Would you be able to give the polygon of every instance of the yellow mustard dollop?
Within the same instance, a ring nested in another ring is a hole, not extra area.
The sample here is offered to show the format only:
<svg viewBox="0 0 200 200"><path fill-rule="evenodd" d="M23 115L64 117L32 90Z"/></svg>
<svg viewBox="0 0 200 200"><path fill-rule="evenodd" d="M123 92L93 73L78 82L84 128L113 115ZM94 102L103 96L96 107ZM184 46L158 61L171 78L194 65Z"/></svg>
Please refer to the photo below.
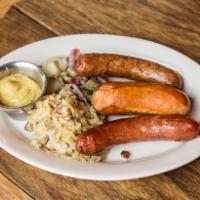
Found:
<svg viewBox="0 0 200 200"><path fill-rule="evenodd" d="M1 104L2 104L9 107L21 107L27 105L37 99L41 93L41 90L38 84L34 81L26 76L19 74L13 74L0 79L0 100Z"/></svg>

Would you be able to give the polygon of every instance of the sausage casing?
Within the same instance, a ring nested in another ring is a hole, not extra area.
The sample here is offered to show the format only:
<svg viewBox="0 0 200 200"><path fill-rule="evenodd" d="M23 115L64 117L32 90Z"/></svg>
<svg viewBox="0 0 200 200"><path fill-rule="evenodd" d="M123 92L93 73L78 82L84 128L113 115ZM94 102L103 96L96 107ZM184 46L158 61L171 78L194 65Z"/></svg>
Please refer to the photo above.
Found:
<svg viewBox="0 0 200 200"><path fill-rule="evenodd" d="M93 94L92 99L92 104L95 109L100 113L107 115L116 114L130 114L134 113L139 114L150 114L173 115L184 115L188 113L190 109L190 101L186 94L172 87L166 85L151 83L134 83L128 82L130 83L114 82L108 82L102 84L97 88Z"/></svg>
<svg viewBox="0 0 200 200"><path fill-rule="evenodd" d="M120 55L108 54L80 54L74 65L75 70L81 75L86 76L103 76L124 77L134 79L139 81L148 82L153 82L165 84L169 85L173 87L180 88L182 87L182 79L179 74L174 71L170 69L153 62L133 57Z"/></svg>
<svg viewBox="0 0 200 200"><path fill-rule="evenodd" d="M199 127L198 123L191 119L180 116L142 116L144 117L139 117L122 119L109 122L106 123L92 129L91 129L84 134L79 136L78 141L77 139L76 147L79 152L84 154L91 155L95 154L103 150L107 147L111 145L125 143L133 141L138 141L161 140L174 140L178 141L183 140L189 140L194 138L198 136L199 131Z"/></svg>

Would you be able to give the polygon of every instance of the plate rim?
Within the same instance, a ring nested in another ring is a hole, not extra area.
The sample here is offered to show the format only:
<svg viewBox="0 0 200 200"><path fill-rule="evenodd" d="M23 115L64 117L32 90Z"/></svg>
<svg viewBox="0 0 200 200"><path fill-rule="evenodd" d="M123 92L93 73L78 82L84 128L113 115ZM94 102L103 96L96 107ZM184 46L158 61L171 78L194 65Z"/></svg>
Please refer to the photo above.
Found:
<svg viewBox="0 0 200 200"><path fill-rule="evenodd" d="M193 157L189 159L184 159L178 162L179 163L175 162L174 165L168 166L167 165L160 168L160 169L156 168L153 170L145 172L144 171L142 176L142 174L131 176L122 177L124 176L116 177L110 177L90 175L90 176L78 173L80 174L77 177L76 175L72 173L70 174L63 171L51 168L48 167L44 164L39 163L27 158L20 154L15 151L10 147L6 146L0 139L0 148L2 148L15 157L26 163L49 172L66 176L76 178L90 180L102 180L106 181L113 180L127 180L139 178L142 178L155 175L169 171L170 171L191 162L196 159L200 156L200 147L198 152L194 153ZM149 43L151 45L158 46L155 48L159 47L176 54L186 59L191 62L195 65L199 65L197 62L185 55L176 50L173 49L169 47L152 41L134 37L124 36L120 35L104 34L74 34L72 35L67 35L52 37L42 40L37 41L26 45L16 49L5 55L1 57L0 61L4 60L5 59L14 53L14 52L26 47L33 45L37 45L38 43L45 42L59 38L86 37L110 37L111 39L114 37L119 37L123 39L126 39L137 40L141 42ZM186 145L190 143L191 141L187 142L186 141ZM196 140L198 142L196 143L200 143L195 139L194 140L194 144Z"/></svg>

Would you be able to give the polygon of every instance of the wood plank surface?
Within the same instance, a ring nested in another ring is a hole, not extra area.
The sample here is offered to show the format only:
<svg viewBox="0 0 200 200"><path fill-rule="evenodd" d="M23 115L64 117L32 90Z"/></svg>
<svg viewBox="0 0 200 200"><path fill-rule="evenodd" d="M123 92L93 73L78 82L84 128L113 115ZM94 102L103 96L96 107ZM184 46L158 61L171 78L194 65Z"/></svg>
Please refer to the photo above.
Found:
<svg viewBox="0 0 200 200"><path fill-rule="evenodd" d="M32 199L29 195L24 192L17 186L13 183L1 173L0 174L0 199L3 200L30 200Z"/></svg>
<svg viewBox="0 0 200 200"><path fill-rule="evenodd" d="M51 32L50 32L33 20L21 13L15 9L12 8L3 19L0 20L0 56L2 56L7 53L15 49L38 40L43 39L50 37L55 36L55 34Z"/></svg>
<svg viewBox="0 0 200 200"><path fill-rule="evenodd" d="M122 1L114 0L75 0L24 0L9 11L5 18L0 20L0 56L5 54L14 49L37 40L58 35L78 33L102 33L119 34L139 37L159 42L172 47L182 52L200 62L200 11L200 0L126 0ZM200 159L180 168L164 174L147 178L127 181L114 181L104 182L79 180L55 175L36 168L22 162L0 149L0 171L10 178L33 198L41 200L65 200L109 200L113 199L120 200L200 200ZM0 195L0 200L6 199Z"/></svg>
<svg viewBox="0 0 200 200"><path fill-rule="evenodd" d="M119 34L138 37L158 42L174 48L195 59L200 62L200 54L195 52L200 52L200 36L200 30L199 26L200 22L200 0L125 0L121 1L117 0L75 0L58 0L54 1L48 0L33 0L31 1L23 1L17 5L17 8L24 13L30 16L35 20L39 22L46 27L59 35L79 33L100 33Z"/></svg>
<svg viewBox="0 0 200 200"><path fill-rule="evenodd" d="M150 200L148 199L163 200L173 199L187 200L192 199L193 195L192 193L186 192L182 189L169 177L163 174L164 175L155 176L143 179L128 181L91 181L79 180L71 178L68 178L52 174L35 168L29 165L25 164L13 157L9 155L2 150L0 153L0 156L2 160L0 164L0 168L9 176L13 177L21 187L26 189L29 193L37 199L45 199L51 200L55 199L64 200L64 199L71 200L88 200L86 199L109 200L117 199L124 200ZM196 191L198 192L194 196L200 198L200 191ZM15 168L10 164L15 163ZM197 185L199 185L200 181L198 178ZM190 181L193 182L193 180L188 181L188 185L190 185Z"/></svg>

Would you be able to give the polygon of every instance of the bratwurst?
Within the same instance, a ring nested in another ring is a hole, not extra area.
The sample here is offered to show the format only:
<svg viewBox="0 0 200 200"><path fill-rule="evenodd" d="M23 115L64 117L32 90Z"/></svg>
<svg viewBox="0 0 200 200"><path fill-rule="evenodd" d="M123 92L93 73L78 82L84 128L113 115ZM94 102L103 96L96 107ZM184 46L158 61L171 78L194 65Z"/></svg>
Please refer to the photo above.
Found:
<svg viewBox="0 0 200 200"><path fill-rule="evenodd" d="M169 85L173 87L180 88L182 87L182 79L179 74L174 71L170 69L153 62L133 57L120 55L110 54L80 54L77 58L74 64L74 68L78 74L85 76L101 76L124 77L140 81L147 82L153 82L165 84Z"/></svg>
<svg viewBox="0 0 200 200"><path fill-rule="evenodd" d="M144 83L122 82L107 82L102 84L97 88L93 94L92 99L92 104L96 111L102 114L108 115L123 114L149 114L172 115L184 115L188 113L190 109L190 101L187 95L180 91L175 88L160 84L154 83Z"/></svg>
<svg viewBox="0 0 200 200"><path fill-rule="evenodd" d="M92 155L104 150L107 146L118 144L125 143L133 141L139 141L162 140L176 140L174 141L188 140L192 139L198 136L199 131L199 127L198 123L191 119L180 116L142 116L144 117L139 117L122 119L108 122L97 127L91 129L84 134L79 136L76 145L76 149L81 153L89 155Z"/></svg>

